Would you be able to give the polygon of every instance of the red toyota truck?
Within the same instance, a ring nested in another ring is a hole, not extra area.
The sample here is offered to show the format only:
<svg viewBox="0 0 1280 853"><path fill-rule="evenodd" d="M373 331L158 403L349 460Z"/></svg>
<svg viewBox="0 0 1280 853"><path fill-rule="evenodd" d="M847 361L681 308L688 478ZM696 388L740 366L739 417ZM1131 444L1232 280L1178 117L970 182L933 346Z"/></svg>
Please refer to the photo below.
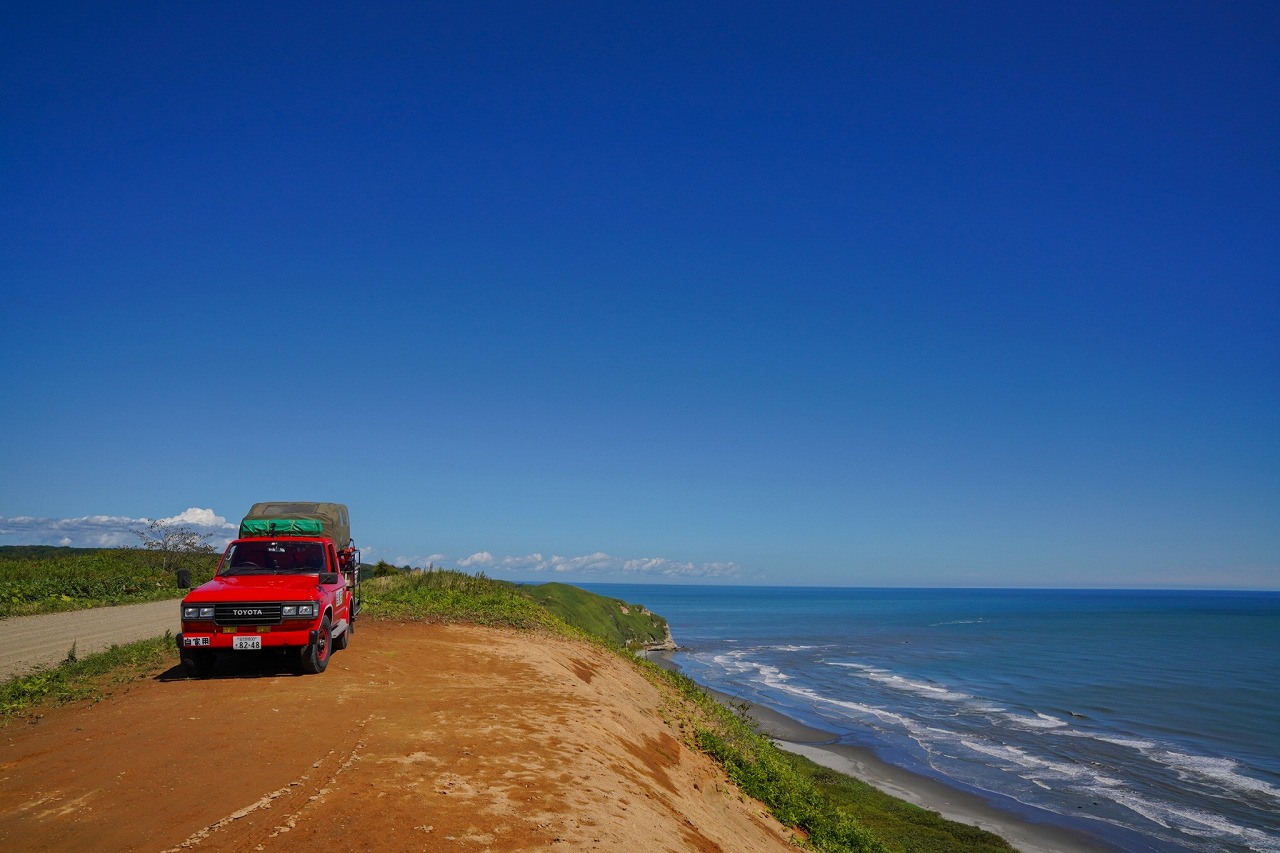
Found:
<svg viewBox="0 0 1280 853"><path fill-rule="evenodd" d="M347 507L341 503L271 502L254 504L241 523L239 537L228 545L213 579L188 593L181 603L181 632L176 636L182 663L188 674L205 679L214 673L220 654L276 651L293 657L304 673L324 672L332 652L347 648L360 607L360 555L351 538Z"/></svg>

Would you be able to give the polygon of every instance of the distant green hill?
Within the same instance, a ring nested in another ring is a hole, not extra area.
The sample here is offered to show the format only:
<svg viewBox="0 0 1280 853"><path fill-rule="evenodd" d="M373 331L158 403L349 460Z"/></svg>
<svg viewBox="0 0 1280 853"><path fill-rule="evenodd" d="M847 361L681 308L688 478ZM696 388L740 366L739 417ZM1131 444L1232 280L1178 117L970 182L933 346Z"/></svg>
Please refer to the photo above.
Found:
<svg viewBox="0 0 1280 853"><path fill-rule="evenodd" d="M521 589L524 593L551 612L589 634L612 644L634 649L664 647L674 647L666 620L642 606L603 596L572 586L560 583L548 583Z"/></svg>
<svg viewBox="0 0 1280 853"><path fill-rule="evenodd" d="M5 545L0 547L0 560L21 560L48 559L98 553L110 549L60 546L48 545Z"/></svg>

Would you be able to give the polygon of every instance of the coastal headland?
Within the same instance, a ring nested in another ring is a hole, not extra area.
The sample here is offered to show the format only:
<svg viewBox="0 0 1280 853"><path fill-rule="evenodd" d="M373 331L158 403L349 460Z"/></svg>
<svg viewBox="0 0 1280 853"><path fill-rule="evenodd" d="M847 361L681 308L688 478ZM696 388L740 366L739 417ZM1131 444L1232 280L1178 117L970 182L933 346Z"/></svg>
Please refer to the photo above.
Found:
<svg viewBox="0 0 1280 853"><path fill-rule="evenodd" d="M100 702L42 709L36 719L12 722L0 731L0 847L13 850L430 850L786 851L792 834L756 802L741 796L712 758L683 746L676 724L665 719L663 693L623 658L588 644L539 633L482 627L387 621L367 623L321 676L299 677L267 658L243 661L208 681L187 680L175 668L158 677L121 686Z"/></svg>

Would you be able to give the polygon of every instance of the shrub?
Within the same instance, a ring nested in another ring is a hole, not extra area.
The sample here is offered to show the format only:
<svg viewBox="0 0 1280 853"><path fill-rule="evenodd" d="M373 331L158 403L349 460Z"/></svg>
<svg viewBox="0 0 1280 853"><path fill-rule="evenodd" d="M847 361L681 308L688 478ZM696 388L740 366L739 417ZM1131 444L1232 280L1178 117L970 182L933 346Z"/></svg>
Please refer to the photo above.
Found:
<svg viewBox="0 0 1280 853"><path fill-rule="evenodd" d="M55 549L54 553L45 552L36 556L8 555L0 561L0 617L71 610L110 604L130 603L180 597L184 591L178 588L174 572L157 570L148 559L147 554L136 549ZM199 583L211 578L217 562L217 555L203 555L192 571L193 582Z"/></svg>

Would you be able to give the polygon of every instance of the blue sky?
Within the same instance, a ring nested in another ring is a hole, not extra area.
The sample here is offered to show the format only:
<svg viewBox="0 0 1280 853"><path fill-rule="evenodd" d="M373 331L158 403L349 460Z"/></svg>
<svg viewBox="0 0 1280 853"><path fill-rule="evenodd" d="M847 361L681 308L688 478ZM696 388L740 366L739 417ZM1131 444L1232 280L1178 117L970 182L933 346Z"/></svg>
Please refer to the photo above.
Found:
<svg viewBox="0 0 1280 853"><path fill-rule="evenodd" d="M0 543L111 541L143 517L234 522L256 500L313 499L347 502L365 557L482 569L495 577L859 585L1280 587L1280 11L1274 3L986 4L559 3L94 5L13 10L0 38L0 280L7 323L0 345Z"/></svg>

